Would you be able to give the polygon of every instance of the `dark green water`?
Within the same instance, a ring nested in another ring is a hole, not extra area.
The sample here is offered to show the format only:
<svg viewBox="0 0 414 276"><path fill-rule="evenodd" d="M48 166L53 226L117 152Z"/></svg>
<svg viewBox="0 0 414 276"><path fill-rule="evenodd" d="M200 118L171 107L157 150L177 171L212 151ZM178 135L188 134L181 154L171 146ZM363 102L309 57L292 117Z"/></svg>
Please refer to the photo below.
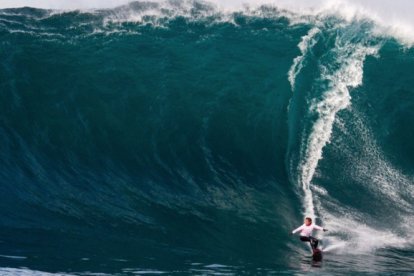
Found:
<svg viewBox="0 0 414 276"><path fill-rule="evenodd" d="M254 11L224 13L205 3L171 2L167 5L135 2L115 9L87 12L61 12L28 8L0 10L0 272L5 275L38 275L36 271L81 275L100 273L112 275L157 274L336 274L414 272L414 233L410 225L414 210L414 52L393 38L380 36L370 20L346 22L335 17L307 18L300 23L292 20L297 17L266 5ZM307 247L288 234L300 224L304 214L317 216L316 222L331 230L323 235L324 261L320 264L311 263Z"/></svg>

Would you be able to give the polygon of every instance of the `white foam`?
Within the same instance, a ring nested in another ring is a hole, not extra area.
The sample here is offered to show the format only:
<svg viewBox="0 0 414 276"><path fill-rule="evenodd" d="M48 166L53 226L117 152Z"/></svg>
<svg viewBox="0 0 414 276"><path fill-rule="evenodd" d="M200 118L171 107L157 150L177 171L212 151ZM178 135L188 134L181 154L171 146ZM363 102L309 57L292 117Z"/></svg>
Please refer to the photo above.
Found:
<svg viewBox="0 0 414 276"><path fill-rule="evenodd" d="M347 245L345 241L338 241L334 243L327 246L323 248L323 252L329 252L334 251L332 252L343 250L346 246Z"/></svg>
<svg viewBox="0 0 414 276"><path fill-rule="evenodd" d="M364 223L363 219L358 219L359 216L348 209L346 214L341 212L326 215L325 221L329 222L329 235L324 238L323 242L328 245L323 250L334 252L337 254L353 254L370 253L380 248L385 248L389 247L396 248L402 248L407 245L407 240L403 237L401 237L391 231L391 229L386 229L389 225L384 225L383 229L370 226ZM348 249L352 247L352 251Z"/></svg>
<svg viewBox="0 0 414 276"><path fill-rule="evenodd" d="M58 273L51 273L40 271L35 270L31 270L27 268L14 268L4 267L0 267L0 274L3 276L13 276L17 275L24 276L70 276L74 274Z"/></svg>
<svg viewBox="0 0 414 276"><path fill-rule="evenodd" d="M295 81L296 77L300 72L303 67L303 61L305 57L309 50L310 49L315 45L317 41L314 37L320 32L320 28L315 27L311 29L310 29L307 35L303 36L300 43L298 45L299 50L300 48L301 54L302 55L297 56L293 61L293 63L288 72L288 79L290 83L293 92L295 85Z"/></svg>
<svg viewBox="0 0 414 276"><path fill-rule="evenodd" d="M336 114L341 110L347 108L350 104L350 98L349 88L356 87L362 83L363 67L363 63L367 55L375 55L379 49L375 47L369 47L358 44L346 43L340 46L341 42L337 39L337 44L334 50L338 51L337 56L337 62L341 65L339 69L333 72L325 66L321 64L322 79L329 82L330 88L324 92L322 100L316 101L311 105L311 112L317 115L317 119L313 125L309 136L306 142L305 149L301 157L300 170L300 180L304 193L304 205L306 214L315 218L315 213L311 185L311 181L314 175L319 161L322 157L322 151L325 145L329 143Z"/></svg>
<svg viewBox="0 0 414 276"><path fill-rule="evenodd" d="M12 259L25 259L28 257L22 256L7 255L0 255L0 257Z"/></svg>
<svg viewBox="0 0 414 276"><path fill-rule="evenodd" d="M414 18L412 14L414 10L414 2L406 0L396 0L392 1L380 0L316 0L312 1L304 0L211 0L206 2L212 3L217 7L218 11L224 13L251 10L263 5L270 5L281 9L288 10L298 15L318 17L320 18L333 15L339 16L346 20L350 20L369 19L374 21L377 25L376 31L382 35L393 36L409 46L414 45ZM111 8L126 4L132 1L124 0L108 0L104 1L96 0L67 0L63 1L43 0L2 0L0 3L0 8L20 7L27 6L42 8L66 10L81 9L90 9ZM172 2L158 0L154 0L150 2L162 3L162 5L167 5ZM193 5L193 1L189 0L180 1L180 5L186 4ZM136 15L132 14L130 20L134 20Z"/></svg>
<svg viewBox="0 0 414 276"><path fill-rule="evenodd" d="M339 15L347 21L364 19L368 18L376 23L376 30L379 35L385 35L395 37L407 46L410 47L414 44L414 19L412 16L414 9L414 1L404 1L406 0L395 1L349 0L331 0L326 2L321 10L321 13L334 13Z"/></svg>
<svg viewBox="0 0 414 276"><path fill-rule="evenodd" d="M98 0L64 0L60 1L48 0L2 0L0 3L0 8L4 8L25 7L25 6L32 7L48 9L82 9L105 8L111 8L122 5L132 1L128 0L104 0L106 1Z"/></svg>

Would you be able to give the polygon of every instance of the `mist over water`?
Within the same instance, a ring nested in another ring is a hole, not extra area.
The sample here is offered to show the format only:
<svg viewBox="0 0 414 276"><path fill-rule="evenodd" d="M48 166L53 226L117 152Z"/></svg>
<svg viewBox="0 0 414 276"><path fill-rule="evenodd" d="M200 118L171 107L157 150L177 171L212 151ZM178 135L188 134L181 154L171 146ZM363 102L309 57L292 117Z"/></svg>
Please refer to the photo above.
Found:
<svg viewBox="0 0 414 276"><path fill-rule="evenodd" d="M413 139L414 103L413 52L410 20L405 15L411 4L398 2L393 13L385 13L387 3L337 1L297 2L280 1L269 4L254 1L245 6L238 2L215 3L190 1L142 2L121 3L63 2L58 5L40 1L33 4L46 9L11 7L6 1L0 13L0 224L0 272L5 275L46 273L66 275L88 275L95 273L123 275L168 273L184 274L299 273L306 272L327 274L413 272L413 233L409 221L413 217L414 149ZM302 223L305 214L330 230L320 234L325 260L316 266L310 262L309 249L288 233Z"/></svg>

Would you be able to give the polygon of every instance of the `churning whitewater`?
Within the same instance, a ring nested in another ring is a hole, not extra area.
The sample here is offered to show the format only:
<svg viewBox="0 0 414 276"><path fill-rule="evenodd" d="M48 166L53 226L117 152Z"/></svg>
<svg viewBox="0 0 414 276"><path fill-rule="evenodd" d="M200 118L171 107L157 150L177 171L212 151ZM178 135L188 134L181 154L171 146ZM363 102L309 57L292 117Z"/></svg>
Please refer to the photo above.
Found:
<svg viewBox="0 0 414 276"><path fill-rule="evenodd" d="M197 1L132 2L112 7L73 10L49 9L45 1L38 1L43 8L20 7L0 9L0 16L0 271L2 275L68 275L205 274L294 274L306 272L328 274L412 272L414 268L414 234L410 221L414 214L414 77L414 40L409 23L386 19L366 6L356 5L356 1L320 1L317 7L281 3L235 5ZM317 268L309 258L309 249L288 233L302 221L306 215L330 231L319 235L325 257Z"/></svg>

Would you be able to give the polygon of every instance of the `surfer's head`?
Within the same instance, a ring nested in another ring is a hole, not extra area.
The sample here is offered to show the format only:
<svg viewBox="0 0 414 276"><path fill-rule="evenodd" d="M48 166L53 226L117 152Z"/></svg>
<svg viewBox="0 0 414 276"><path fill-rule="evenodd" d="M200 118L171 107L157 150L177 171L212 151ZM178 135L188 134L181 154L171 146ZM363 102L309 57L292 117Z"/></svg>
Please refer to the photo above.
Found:
<svg viewBox="0 0 414 276"><path fill-rule="evenodd" d="M312 219L310 217L306 217L304 221L304 223L308 226L312 224Z"/></svg>

